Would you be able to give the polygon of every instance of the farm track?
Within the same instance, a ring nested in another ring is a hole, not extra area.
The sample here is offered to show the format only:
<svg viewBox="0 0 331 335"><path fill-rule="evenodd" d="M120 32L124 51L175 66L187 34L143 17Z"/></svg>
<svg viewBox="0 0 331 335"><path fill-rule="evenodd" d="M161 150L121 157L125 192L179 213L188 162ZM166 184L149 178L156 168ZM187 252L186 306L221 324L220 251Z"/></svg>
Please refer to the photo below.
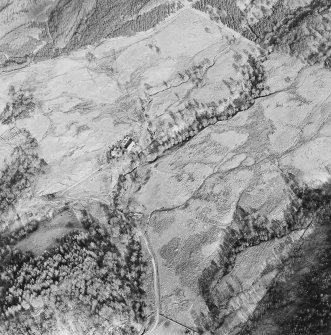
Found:
<svg viewBox="0 0 331 335"><path fill-rule="evenodd" d="M151 258L153 270L154 293L155 297L155 319L153 327L145 332L143 334L147 335L152 333L157 327L159 322L161 306L160 299L160 290L159 279L158 268L156 258L150 242L148 238L147 233L142 233L144 232L138 231L139 236L143 239L146 246L146 248Z"/></svg>

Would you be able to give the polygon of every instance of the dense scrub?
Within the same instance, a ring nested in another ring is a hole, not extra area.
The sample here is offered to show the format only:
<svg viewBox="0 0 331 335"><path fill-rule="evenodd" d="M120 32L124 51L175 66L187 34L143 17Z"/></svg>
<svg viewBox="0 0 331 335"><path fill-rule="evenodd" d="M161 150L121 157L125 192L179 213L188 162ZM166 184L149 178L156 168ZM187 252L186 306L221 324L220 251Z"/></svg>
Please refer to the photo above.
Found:
<svg viewBox="0 0 331 335"><path fill-rule="evenodd" d="M82 224L87 231L73 233L61 239L58 246L45 252L41 256L35 257L31 254L17 251L14 244L15 240L10 237L1 243L0 256L0 330L1 334L15 335L26 334L52 334L57 328L59 322L67 326L78 321L82 316L86 316L85 325L86 329L94 329L95 334L136 334L136 325L144 321L145 297L143 286L146 264L143 258L139 239L134 232L134 221L132 217L120 215L104 208L109 222L106 226L101 225L85 211ZM8 239L13 241L8 244Z"/></svg>
<svg viewBox="0 0 331 335"><path fill-rule="evenodd" d="M1 114L0 115L0 119L1 123L5 124L9 124L15 121L15 120L27 117L35 110L36 104L35 100L31 92L27 92L21 88L17 91L15 89L12 85L9 90L9 94L11 101L6 104Z"/></svg>
<svg viewBox="0 0 331 335"><path fill-rule="evenodd" d="M242 20L244 19L244 15L238 7L236 1L228 0L199 0L193 4L193 8L209 13L211 19L216 21L220 21L232 29L241 33L242 29Z"/></svg>
<svg viewBox="0 0 331 335"><path fill-rule="evenodd" d="M284 4L284 0L278 0L272 8L271 13L262 17L255 23L251 25L247 22L247 28L243 30L242 34L247 38L252 40L257 43L263 46L269 46L264 42L268 35L275 37L274 31L278 25L291 13L288 9Z"/></svg>
<svg viewBox="0 0 331 335"><path fill-rule="evenodd" d="M240 10L235 1L225 0L200 0L194 3L193 8L209 13L211 19L219 21L238 32L247 38L257 43L266 48L271 47L301 58L311 64L320 63L324 64L326 68L330 68L331 18L331 3L327 0L313 0L307 5L291 9L286 5L284 0L278 0L272 7L270 11L264 10L264 15L253 24L250 23L246 12Z"/></svg>
<svg viewBox="0 0 331 335"><path fill-rule="evenodd" d="M22 56L13 56L7 59L7 58L3 61L1 61L0 66L0 70L4 69L5 72L6 70L6 68L17 69L18 69L22 68L26 66L30 59L31 55L26 55Z"/></svg>
<svg viewBox="0 0 331 335"><path fill-rule="evenodd" d="M22 143L14 148L10 158L9 162L5 162L5 165L0 172L0 213L6 210L10 207L14 205L23 192L30 188L32 186L35 179L38 175L44 172L47 164L44 159L40 158L37 151L38 147L38 143L27 130L22 130L21 135L23 139Z"/></svg>
<svg viewBox="0 0 331 335"><path fill-rule="evenodd" d="M220 312L219 304L224 302L219 301L211 289L216 278L221 278L230 272L236 260L236 255L248 247L257 245L265 241L285 236L294 230L305 228L312 224L320 224L331 220L331 189L330 185L326 185L319 189L312 190L307 187L299 187L291 175L287 181L294 195L293 199L285 212L283 221L269 220L255 211L248 211L238 207L234 213L233 220L231 227L227 228L226 234L219 251L219 258L213 261L203 272L199 282L200 292L204 299L209 310L209 314L202 317L201 322L203 328L212 332L222 325L224 318ZM326 262L322 267L327 267Z"/></svg>
<svg viewBox="0 0 331 335"><path fill-rule="evenodd" d="M311 3L303 7L299 7L293 11L286 7L283 0L279 0L273 8L271 14L266 16L246 30L243 35L251 39L265 47L271 46L277 49L302 58L310 64L322 63L328 68L328 57L330 52L331 30L331 3L327 0L312 0Z"/></svg>

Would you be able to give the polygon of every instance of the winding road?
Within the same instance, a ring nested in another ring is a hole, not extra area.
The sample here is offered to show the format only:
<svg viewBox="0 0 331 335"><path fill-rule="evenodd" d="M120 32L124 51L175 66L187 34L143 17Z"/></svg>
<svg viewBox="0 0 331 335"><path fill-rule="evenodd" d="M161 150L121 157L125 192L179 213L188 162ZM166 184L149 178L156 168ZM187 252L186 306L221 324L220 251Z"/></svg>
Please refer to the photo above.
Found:
<svg viewBox="0 0 331 335"><path fill-rule="evenodd" d="M150 255L152 263L153 271L154 284L155 306L156 310L155 311L155 319L154 324L152 328L143 333L145 335L151 334L157 327L159 322L160 314L160 293L159 280L158 269L154 252L152 248L146 232L144 234L142 231L138 230L138 235L143 239L146 246L147 250Z"/></svg>

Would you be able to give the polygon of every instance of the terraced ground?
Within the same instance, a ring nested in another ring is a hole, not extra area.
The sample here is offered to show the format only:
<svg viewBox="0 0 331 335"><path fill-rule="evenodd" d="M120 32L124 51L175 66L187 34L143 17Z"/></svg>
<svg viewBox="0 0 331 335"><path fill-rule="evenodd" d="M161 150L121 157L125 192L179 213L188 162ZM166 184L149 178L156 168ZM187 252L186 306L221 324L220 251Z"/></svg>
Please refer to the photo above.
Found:
<svg viewBox="0 0 331 335"><path fill-rule="evenodd" d="M301 334L300 322L307 319L311 333L328 334L331 321L323 314L328 313L328 265L319 253L329 250L325 221L330 217L330 197L331 145L330 4L325 0L277 0L124 1L27 0L5 2L0 9L0 186L0 225L0 334L32 334L218 334ZM307 292L313 297L321 293L326 296L313 314L298 313L298 309L307 307L307 300L288 299L286 307L280 301L284 295L307 296ZM313 286L316 271L320 271L325 281ZM291 328L283 322L286 314L291 316ZM291 290L302 278L306 286ZM320 248L314 249L315 241L320 241Z"/></svg>

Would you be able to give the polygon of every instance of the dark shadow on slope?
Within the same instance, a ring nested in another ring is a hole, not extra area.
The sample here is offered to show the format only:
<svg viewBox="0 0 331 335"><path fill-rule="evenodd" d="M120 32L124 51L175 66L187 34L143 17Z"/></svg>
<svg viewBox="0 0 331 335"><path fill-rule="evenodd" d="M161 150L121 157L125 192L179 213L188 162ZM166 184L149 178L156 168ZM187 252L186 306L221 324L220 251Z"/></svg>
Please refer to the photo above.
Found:
<svg viewBox="0 0 331 335"><path fill-rule="evenodd" d="M237 206L231 227L227 229L225 237L220 248L218 259L214 260L204 271L199 281L200 293L204 299L209 310L208 315L202 315L199 321L203 330L217 333L217 329L221 327L225 319L224 313L221 313L221 305L226 307L226 301L217 298L213 289L215 282L230 272L238 254L248 247L255 246L265 241L286 236L292 231L309 227L313 225L319 227L314 234L318 234L318 229L330 232L331 212L331 183L326 184L317 189L311 189L305 186L300 187L295 181L291 174L286 181L293 194L293 198L285 213L283 221L270 221L266 218L261 216L255 211L247 211ZM278 326L281 331L287 334L314 334L310 333L290 332L294 329L300 329L299 324L304 323L306 328L310 324L312 328L324 321L321 327L330 327L330 320L324 314L331 311L330 296L330 257L330 238L328 237L325 247L325 253L321 253L317 267L310 266L311 273L310 277L303 277L306 281L299 294L303 297L306 293L307 299L303 301L299 309L293 308L293 317L290 323L288 318ZM256 313L259 315L269 306L269 302L261 304ZM323 294L325 302L318 304L318 294ZM308 306L316 302L316 309L310 310ZM297 255L294 247L292 260L296 259ZM290 290L279 297L290 296ZM248 333L248 324L242 335ZM322 274L321 279L317 275L320 270ZM316 318L317 322L312 322L312 318ZM302 322L307 319L307 324ZM262 332L257 334L267 334Z"/></svg>

